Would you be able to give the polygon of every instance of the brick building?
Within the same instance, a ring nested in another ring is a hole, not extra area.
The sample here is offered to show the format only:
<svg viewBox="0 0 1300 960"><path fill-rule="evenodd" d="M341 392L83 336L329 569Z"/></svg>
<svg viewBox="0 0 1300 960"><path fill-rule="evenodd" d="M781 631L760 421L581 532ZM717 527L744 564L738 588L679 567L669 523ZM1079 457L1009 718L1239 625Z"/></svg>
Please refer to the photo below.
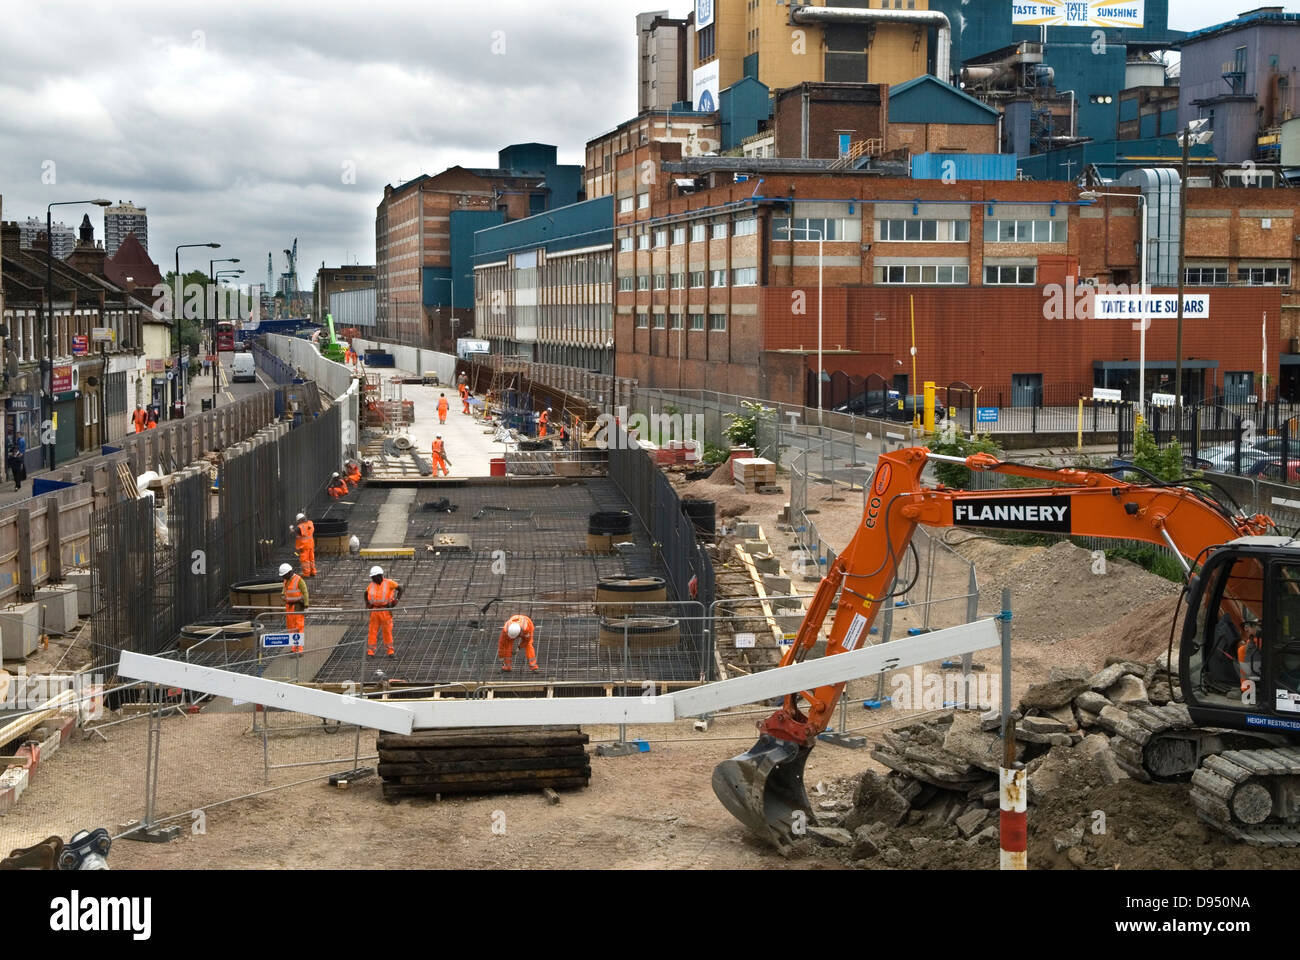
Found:
<svg viewBox="0 0 1300 960"><path fill-rule="evenodd" d="M651 199L628 210L620 203L616 217L616 373L657 387L713 389L798 403L814 398L818 327L818 237L822 237L822 347L826 374L879 375L903 391L910 388L911 312L914 308L920 380L961 381L1010 400L1064 384L1087 391L1096 383L1132 390L1126 374L1136 366L1139 339L1129 323L1090 318L1088 288L1077 289L1073 277L1089 283L1138 284L1140 222L1134 197L1082 199L1076 185L1061 182L916 180L827 169L810 173L807 161L755 160L747 179L737 181L736 161L678 160L668 145L650 144L643 150L663 173L643 188ZM1296 199L1293 190L1191 189L1188 196L1188 295L1208 294L1211 319L1185 321L1184 345L1188 395L1205 396L1223 389L1228 375L1259 377L1262 319L1267 325L1271 380L1296 353L1295 276ZM1153 319L1148 338L1148 389L1174 368L1173 323ZM619 171L645 162L640 150L619 157Z"/></svg>
<svg viewBox="0 0 1300 960"><path fill-rule="evenodd" d="M378 334L382 339L454 352L454 338L470 333L473 322L473 233L480 229L573 203L582 197L582 167L557 164L555 146L531 143L513 145L499 151L499 167L470 169L456 166L434 176L422 176L395 187L387 185L376 213L376 317Z"/></svg>
<svg viewBox="0 0 1300 960"><path fill-rule="evenodd" d="M721 122L717 112L703 112L677 107L669 109L642 113L586 143L585 195L588 200L613 194L616 186L616 157L623 152L657 141L678 144L683 156L697 156L717 151L721 142Z"/></svg>
<svg viewBox="0 0 1300 960"><path fill-rule="evenodd" d="M95 242L88 221L84 221L81 239L66 261L53 261L53 362L57 457L62 461L124 435L129 411L136 402L150 402L149 385L144 378L144 326L154 321L150 307L108 280L104 273L105 250ZM3 317L14 362L6 378L8 395L5 401L6 435L26 437L28 469L40 468L41 358L46 355L43 313L47 296L45 238L39 235L32 250L22 250L19 223L0 224L0 258L3 262ZM99 346L91 341L95 327L112 330L112 341Z"/></svg>

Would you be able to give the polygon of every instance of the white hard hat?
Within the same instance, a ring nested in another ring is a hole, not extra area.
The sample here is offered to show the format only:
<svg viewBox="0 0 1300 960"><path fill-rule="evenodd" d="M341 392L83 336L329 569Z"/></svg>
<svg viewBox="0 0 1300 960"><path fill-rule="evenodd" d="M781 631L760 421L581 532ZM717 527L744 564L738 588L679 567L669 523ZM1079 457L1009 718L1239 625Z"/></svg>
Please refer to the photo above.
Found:
<svg viewBox="0 0 1300 960"><path fill-rule="evenodd" d="M298 513L296 516L295 520L300 520L305 519L305 514L303 513Z"/></svg>
<svg viewBox="0 0 1300 960"><path fill-rule="evenodd" d="M332 478L339 478L340 476L341 475L337 472L332 473Z"/></svg>
<svg viewBox="0 0 1300 960"><path fill-rule="evenodd" d="M379 576L383 576L384 571L380 566L376 565L371 567L369 574L370 577Z"/></svg>
<svg viewBox="0 0 1300 960"><path fill-rule="evenodd" d="M436 439L441 439L442 437L442 435L441 434L437 434L436 437Z"/></svg>
<svg viewBox="0 0 1300 960"><path fill-rule="evenodd" d="M521 632L521 628L518 622L511 622L507 628L507 634L512 639L518 638Z"/></svg>
<svg viewBox="0 0 1300 960"><path fill-rule="evenodd" d="M282 563L279 568L279 576L284 577L291 573L293 568L289 563Z"/></svg>

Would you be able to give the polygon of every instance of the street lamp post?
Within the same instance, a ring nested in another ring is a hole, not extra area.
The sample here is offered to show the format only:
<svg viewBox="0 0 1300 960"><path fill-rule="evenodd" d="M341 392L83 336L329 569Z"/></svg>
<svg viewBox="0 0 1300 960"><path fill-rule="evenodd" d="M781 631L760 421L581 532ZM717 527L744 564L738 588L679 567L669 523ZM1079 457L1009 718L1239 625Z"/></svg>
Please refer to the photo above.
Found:
<svg viewBox="0 0 1300 960"><path fill-rule="evenodd" d="M822 418L823 396L822 378L823 374L823 292L824 234L823 230L809 227L804 227L803 231L807 240L807 233L816 233L818 242L818 335L816 380L817 384L817 404L819 424Z"/></svg>
<svg viewBox="0 0 1300 960"><path fill-rule="evenodd" d="M73 201L53 202L47 205L47 227L46 236L47 258L46 297L44 312L46 357L44 361L42 403L41 441L47 448L48 469L53 470L56 465L56 437L53 425L53 379L52 375L54 354L53 341L53 291L52 268L53 260L52 207L58 205L74 205L91 204L103 207L110 206L112 202L103 198L89 201ZM45 443L47 436L50 442Z"/></svg>
<svg viewBox="0 0 1300 960"><path fill-rule="evenodd" d="M448 282L450 289L450 304L449 304L451 316L450 318L451 322L455 322L455 299L454 276L452 277L435 277L431 279L435 282ZM454 342L453 344L453 353L454 351Z"/></svg>
<svg viewBox="0 0 1300 960"><path fill-rule="evenodd" d="M214 309L210 324L210 332L213 354L216 359L212 367L212 406L214 410L217 404L218 382L218 370L220 359L216 336L217 332L217 323L216 310ZM214 270L215 263L221 262L240 263L239 258L222 258L209 260L209 269L210 285L215 285L216 281Z"/></svg>
<svg viewBox="0 0 1300 960"><path fill-rule="evenodd" d="M181 316L180 305L183 297L184 287L180 269L179 253L180 249L205 247L215 249L221 247L220 243L210 242L206 243L186 244L177 245L174 252L175 258L175 294L173 308L173 321L177 323L178 359L180 354L181 345L179 325ZM215 407L215 385L214 387L213 407ZM213 346L215 350L215 334L213 340ZM213 372L215 378L215 366Z"/></svg>

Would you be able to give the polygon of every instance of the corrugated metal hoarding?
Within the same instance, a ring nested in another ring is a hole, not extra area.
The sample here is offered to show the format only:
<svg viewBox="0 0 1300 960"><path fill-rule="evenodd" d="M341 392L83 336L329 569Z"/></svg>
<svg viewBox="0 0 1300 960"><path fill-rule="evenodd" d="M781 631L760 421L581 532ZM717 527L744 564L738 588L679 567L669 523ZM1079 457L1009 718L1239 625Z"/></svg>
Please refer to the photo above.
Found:
<svg viewBox="0 0 1300 960"><path fill-rule="evenodd" d="M372 288L331 293L330 298L330 312L334 320L336 329L346 326L365 327L374 327L376 322L376 290Z"/></svg>

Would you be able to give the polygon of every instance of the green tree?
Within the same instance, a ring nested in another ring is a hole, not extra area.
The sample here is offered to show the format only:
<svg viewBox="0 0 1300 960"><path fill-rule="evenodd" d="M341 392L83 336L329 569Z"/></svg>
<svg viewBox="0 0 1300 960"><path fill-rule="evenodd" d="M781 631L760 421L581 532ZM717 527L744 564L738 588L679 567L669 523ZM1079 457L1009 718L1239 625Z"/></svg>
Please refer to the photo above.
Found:
<svg viewBox="0 0 1300 960"><path fill-rule="evenodd" d="M206 272L199 270L192 270L182 275L182 295L180 304L173 303L176 288L174 271L168 271L164 280L171 292L164 303L170 315L177 318L173 323L171 331L171 351L175 354L184 353L191 356L197 354L203 337L206 324L204 319L185 316L185 303L191 293L196 287L205 291L210 281ZM156 306L159 310L165 307L161 301ZM204 305L200 312L206 312L206 295Z"/></svg>
<svg viewBox="0 0 1300 960"><path fill-rule="evenodd" d="M1134 446L1131 461L1135 466L1143 469L1165 482L1174 482L1188 475L1189 470L1185 467L1181 445L1175 440L1162 449L1157 444L1153 434L1145 422L1140 422L1134 430Z"/></svg>
<svg viewBox="0 0 1300 960"><path fill-rule="evenodd" d="M753 401L741 401L741 406L749 412L741 414L725 414L731 422L722 432L734 445L753 447L757 452L758 440L758 426L760 419L770 419L776 408L769 408Z"/></svg>
<svg viewBox="0 0 1300 960"><path fill-rule="evenodd" d="M976 433L968 436L954 425L947 429L932 434L927 441L927 447L934 453L951 456L967 457L975 453L988 453L1001 458L1003 452L989 434ZM939 462L933 465L936 478L947 487L963 490L969 486L972 472L963 465Z"/></svg>

